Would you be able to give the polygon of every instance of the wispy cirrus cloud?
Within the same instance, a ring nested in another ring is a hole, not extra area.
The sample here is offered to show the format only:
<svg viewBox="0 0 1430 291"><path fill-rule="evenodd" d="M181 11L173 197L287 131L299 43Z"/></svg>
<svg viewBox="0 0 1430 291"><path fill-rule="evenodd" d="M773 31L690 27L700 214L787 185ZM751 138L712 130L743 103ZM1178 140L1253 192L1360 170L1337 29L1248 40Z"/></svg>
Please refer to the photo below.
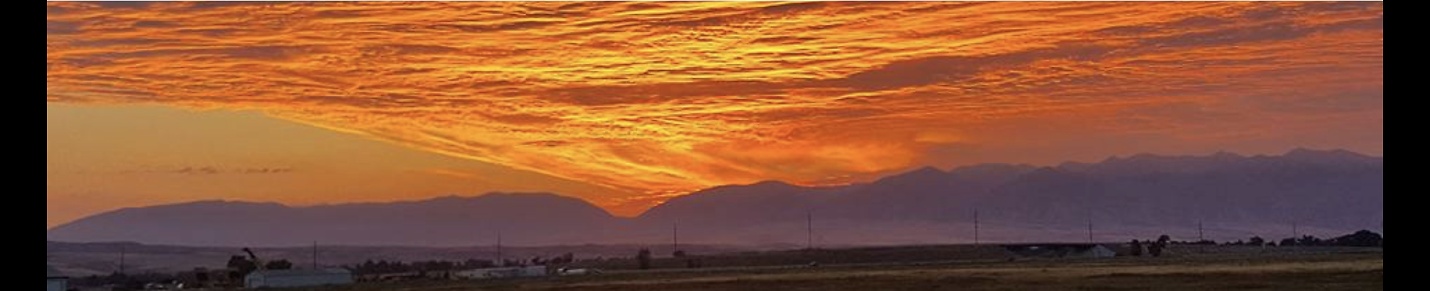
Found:
<svg viewBox="0 0 1430 291"><path fill-rule="evenodd" d="M118 171L119 174L152 174L175 175L206 176L229 175L275 175L290 174L296 172L296 169L289 167L259 167L255 168L231 167L201 166L189 166L185 167L156 169L132 170Z"/></svg>
<svg viewBox="0 0 1430 291"><path fill-rule="evenodd" d="M1226 131L1253 133L1314 130L1329 116L1354 121L1383 116L1384 4L1370 3L414 3L148 3L141 5L47 3L47 101L67 103L157 103L183 107L257 109L279 117L436 152L648 195L627 198L647 206L663 195L723 184L783 180L809 184L859 181L915 166L938 163L935 154L960 145L1037 149L1078 141L1076 136L1030 138L1039 128L1078 124L1088 140L1145 133L1215 146ZM1266 104L1381 104L1335 107L1315 112L1267 109Z"/></svg>
<svg viewBox="0 0 1430 291"><path fill-rule="evenodd" d="M187 167L178 170L170 171L170 173L189 175L208 175L231 174L254 175L261 175L284 174L295 172L293 168L245 168L233 169L210 167Z"/></svg>

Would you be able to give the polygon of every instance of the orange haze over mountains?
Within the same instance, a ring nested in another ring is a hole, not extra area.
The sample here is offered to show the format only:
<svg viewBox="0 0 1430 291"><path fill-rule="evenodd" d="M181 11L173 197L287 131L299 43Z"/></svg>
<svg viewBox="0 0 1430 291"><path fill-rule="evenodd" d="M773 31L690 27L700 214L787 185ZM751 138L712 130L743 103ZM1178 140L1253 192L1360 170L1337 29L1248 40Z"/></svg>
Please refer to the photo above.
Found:
<svg viewBox="0 0 1430 291"><path fill-rule="evenodd" d="M777 180L803 185L832 185L867 181L916 167L1005 162L1049 164L1139 153L1282 152L1295 147L1340 148L1383 155L1384 3L861 3L699 2L653 3L51 3L47 4L47 103L52 106L107 109L149 105L204 112L247 112L401 146L388 156L336 146L359 143L335 136L253 152L293 154L290 146L352 154L330 160L373 160L362 169L423 164L413 177L378 174L334 174L261 191L246 187L278 187L260 177L308 173L321 166L243 164L254 157L210 158L193 147L169 149L175 165L198 159L208 167L173 166L164 171L216 174L261 174L225 182L233 190L211 191L198 181L142 189L103 201L171 202L207 199L270 200L311 204L430 197L475 189L532 188L579 196L619 214L633 215L672 197L713 186ZM111 189L70 187L97 179L89 175L46 175L51 225L102 209L94 205L56 217L55 211ZM59 165L55 139L96 133L92 131L49 131L49 173L76 173L83 161ZM223 133L271 127L242 120L197 130ZM466 175L515 184L455 181L439 188L432 175L458 179ZM158 140L179 121L153 127L145 142ZM449 158L489 166L482 172L464 171ZM372 186L405 196L354 196ZM317 134L297 132L268 139L309 141ZM65 155L100 152L102 146L74 145ZM446 156L409 158L401 150ZM64 122L80 123L94 114L76 114ZM352 185L352 191L322 191L332 185Z"/></svg>

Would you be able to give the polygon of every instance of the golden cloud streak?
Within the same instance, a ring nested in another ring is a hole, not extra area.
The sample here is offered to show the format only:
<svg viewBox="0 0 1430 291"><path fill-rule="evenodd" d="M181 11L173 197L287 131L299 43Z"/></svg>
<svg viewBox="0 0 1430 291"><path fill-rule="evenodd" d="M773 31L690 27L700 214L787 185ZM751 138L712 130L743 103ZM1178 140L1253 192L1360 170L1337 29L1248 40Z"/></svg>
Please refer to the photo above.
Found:
<svg viewBox="0 0 1430 291"><path fill-rule="evenodd" d="M649 195L765 180L783 180L809 184L857 181L931 162L931 151L963 144L998 143L1018 134L988 132L1017 120L1056 118L1089 124L1096 130L1157 133L1193 138L1224 127L1264 128L1244 119L1207 117L1223 111L1238 116L1267 114L1288 123L1302 115L1274 110L1278 105L1329 102L1346 111L1384 99L1365 92L1383 92L1383 4L1377 3L712 3L197 3L107 4L47 2L47 101L69 103L156 103L183 107L257 109L279 117L431 151Z"/></svg>

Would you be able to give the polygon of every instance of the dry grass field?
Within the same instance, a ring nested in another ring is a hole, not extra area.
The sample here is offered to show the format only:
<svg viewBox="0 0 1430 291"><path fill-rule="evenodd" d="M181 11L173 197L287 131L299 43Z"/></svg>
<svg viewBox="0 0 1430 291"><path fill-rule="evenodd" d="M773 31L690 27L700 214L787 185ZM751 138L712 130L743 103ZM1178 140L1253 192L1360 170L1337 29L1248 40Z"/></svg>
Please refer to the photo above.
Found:
<svg viewBox="0 0 1430 291"><path fill-rule="evenodd" d="M486 282L415 282L368 284L327 290L340 291L400 290L406 291L547 290L659 290L682 291L731 290L808 290L812 291L863 290L1384 290L1383 251L1352 252L1256 253L1233 252L1165 258L1123 258L1099 260L1035 260L956 262L909 264L862 264L816 267L763 267L649 271L619 271L597 276Z"/></svg>

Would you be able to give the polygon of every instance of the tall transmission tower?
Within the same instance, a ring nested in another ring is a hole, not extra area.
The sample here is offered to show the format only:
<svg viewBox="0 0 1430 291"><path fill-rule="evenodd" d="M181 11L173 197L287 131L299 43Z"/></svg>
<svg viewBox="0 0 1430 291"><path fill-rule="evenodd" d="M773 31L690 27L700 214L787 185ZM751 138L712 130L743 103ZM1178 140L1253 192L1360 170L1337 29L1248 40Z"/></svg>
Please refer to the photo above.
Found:
<svg viewBox="0 0 1430 291"><path fill-rule="evenodd" d="M1199 242L1205 242L1206 240L1204 227L1204 223L1203 221L1199 221L1198 226L1198 234Z"/></svg>

